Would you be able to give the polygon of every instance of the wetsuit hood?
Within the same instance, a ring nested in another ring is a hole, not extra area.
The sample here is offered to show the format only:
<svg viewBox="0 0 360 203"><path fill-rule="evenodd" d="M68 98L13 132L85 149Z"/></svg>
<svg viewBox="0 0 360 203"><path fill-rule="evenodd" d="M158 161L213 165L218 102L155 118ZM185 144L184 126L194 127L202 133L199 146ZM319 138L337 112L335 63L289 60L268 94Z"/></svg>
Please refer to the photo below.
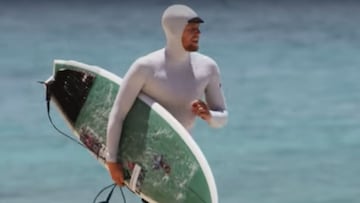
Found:
<svg viewBox="0 0 360 203"><path fill-rule="evenodd" d="M162 26L165 33L166 39L166 47L165 47L167 54L180 58L187 55L188 53L184 48L182 44L182 36L185 26L190 22L201 23L204 21L198 17L197 13L187 6L185 5L176 4L169 7L164 11L162 18Z"/></svg>

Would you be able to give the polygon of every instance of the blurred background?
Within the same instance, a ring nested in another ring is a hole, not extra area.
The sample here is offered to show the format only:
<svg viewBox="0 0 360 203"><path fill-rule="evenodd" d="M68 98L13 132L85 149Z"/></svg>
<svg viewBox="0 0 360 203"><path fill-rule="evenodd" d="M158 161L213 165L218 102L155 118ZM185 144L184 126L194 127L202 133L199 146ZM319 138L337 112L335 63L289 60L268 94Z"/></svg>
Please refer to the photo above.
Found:
<svg viewBox="0 0 360 203"><path fill-rule="evenodd" d="M183 3L193 8L205 21L201 26L200 52L213 57L220 67L223 86L229 113L229 124L223 129L211 129L199 119L192 135L206 156L215 176L221 203L356 203L360 201L360 136L360 68L360 25L360 1L313 0L276 0L219 0L177 1L173 0L135 1L114 0L36 1L0 1L0 139L0 202L12 203L35 202L40 203L91 202L100 189L112 182L108 174L89 153L54 130L47 118L44 88L36 82L46 80L52 73L52 63L54 59L69 59L100 66L122 77L132 62L138 57L163 47L165 43L160 21L163 10L173 3ZM61 117L53 108L51 114L57 127L71 134ZM133 194L125 190L126 202L141 202ZM112 202L123 202L118 190L114 195Z"/></svg>

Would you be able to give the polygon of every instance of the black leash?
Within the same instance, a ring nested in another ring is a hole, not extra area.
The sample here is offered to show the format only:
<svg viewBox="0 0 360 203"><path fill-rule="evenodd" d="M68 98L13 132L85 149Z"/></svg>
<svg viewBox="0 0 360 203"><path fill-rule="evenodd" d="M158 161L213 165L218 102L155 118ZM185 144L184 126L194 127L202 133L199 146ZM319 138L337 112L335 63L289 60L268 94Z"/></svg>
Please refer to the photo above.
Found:
<svg viewBox="0 0 360 203"><path fill-rule="evenodd" d="M47 83L42 81L38 81L40 84L44 84L46 88L46 98L47 112L48 118L51 124L54 128L57 131L64 136L76 143L87 149L87 147L85 145L74 138L65 133L59 129L57 128L52 119L50 115L50 108L51 92L50 88L51 84L55 81L52 80Z"/></svg>
<svg viewBox="0 0 360 203"><path fill-rule="evenodd" d="M101 190L99 192L96 196L93 201L93 203L109 203L110 200L112 196L114 189L118 186L114 183L105 187ZM111 189L105 201L97 202L96 201L97 199L101 194L102 193L106 190L109 189L110 187ZM120 186L119 188L121 192L124 203L126 203L126 199L122 189Z"/></svg>
<svg viewBox="0 0 360 203"><path fill-rule="evenodd" d="M50 85L55 81L53 80L47 83L42 81L37 81L41 84L45 85L46 89L46 100L47 112L48 118L51 124L54 128L57 131L62 135L66 137L72 141L87 149L87 148L85 145L69 135L59 129L54 123L51 117L50 112L50 106L51 94ZM112 187L112 188L108 195L106 200L97 203L109 203L110 200L112 196L114 190L117 185L114 183L112 184L107 186L100 190L93 200L93 203L96 203L97 198L106 190ZM123 191L121 187L119 187L119 188L121 192L124 203L126 203L126 199Z"/></svg>

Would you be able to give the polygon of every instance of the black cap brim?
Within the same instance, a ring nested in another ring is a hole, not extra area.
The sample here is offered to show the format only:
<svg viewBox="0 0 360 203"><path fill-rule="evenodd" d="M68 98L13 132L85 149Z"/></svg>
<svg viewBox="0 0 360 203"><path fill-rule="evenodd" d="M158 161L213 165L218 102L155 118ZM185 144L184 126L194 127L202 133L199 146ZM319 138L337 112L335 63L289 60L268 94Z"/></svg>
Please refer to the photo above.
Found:
<svg viewBox="0 0 360 203"><path fill-rule="evenodd" d="M188 23L204 23L204 21L199 17L196 17L192 18L189 20L188 19Z"/></svg>

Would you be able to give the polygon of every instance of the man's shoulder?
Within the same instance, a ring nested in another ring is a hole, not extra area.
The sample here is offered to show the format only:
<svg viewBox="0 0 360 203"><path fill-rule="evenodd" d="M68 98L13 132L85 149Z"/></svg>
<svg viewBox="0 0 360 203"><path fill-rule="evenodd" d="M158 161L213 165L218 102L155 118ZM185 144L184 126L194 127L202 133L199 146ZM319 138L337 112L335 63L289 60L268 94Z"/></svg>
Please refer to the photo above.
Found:
<svg viewBox="0 0 360 203"><path fill-rule="evenodd" d="M161 62L163 59L164 54L163 53L163 49L161 49L152 52L146 55L140 57L135 61L136 63L141 65L146 66L156 65L156 64Z"/></svg>
<svg viewBox="0 0 360 203"><path fill-rule="evenodd" d="M193 64L197 64L198 66L207 68L207 69L212 71L213 72L218 72L218 66L215 60L209 56L206 55L198 52L193 52L192 55L192 62Z"/></svg>
<svg viewBox="0 0 360 203"><path fill-rule="evenodd" d="M209 65L215 65L216 67L216 61L214 59L207 55L203 54L199 52L193 52L191 53L192 57L192 60L195 60L196 62L205 63Z"/></svg>

